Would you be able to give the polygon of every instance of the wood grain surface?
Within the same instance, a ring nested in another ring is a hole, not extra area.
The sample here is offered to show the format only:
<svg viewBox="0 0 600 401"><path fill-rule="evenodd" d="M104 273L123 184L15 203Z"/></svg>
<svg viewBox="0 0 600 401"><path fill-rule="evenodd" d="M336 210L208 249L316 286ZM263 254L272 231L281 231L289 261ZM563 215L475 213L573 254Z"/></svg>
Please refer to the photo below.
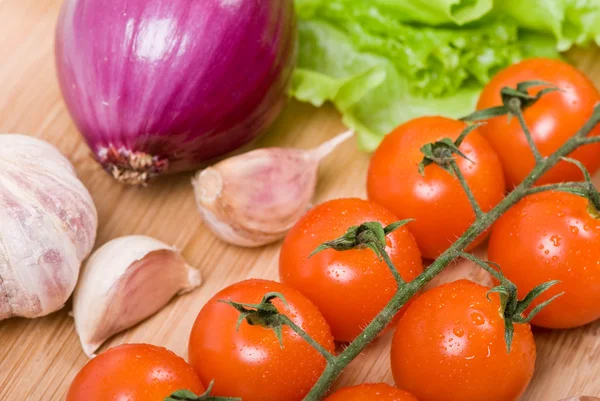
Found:
<svg viewBox="0 0 600 401"><path fill-rule="evenodd" d="M188 261L202 271L205 283L200 289L173 301L160 313L110 341L103 349L124 342L146 342L168 347L185 358L189 331L199 309L213 294L228 284L251 277L277 279L279 244L257 249L242 249L229 246L219 241L204 227L196 210L188 174L163 178L146 189L127 188L117 184L93 162L64 105L56 82L53 54L54 27L61 0L0 0L0 133L21 133L43 138L57 146L74 164L80 177L91 192L99 212L100 223L97 247L115 237L131 234L145 234L154 236L181 249ZM63 310L44 318L34 320L12 319L0 323L0 401L62 401L71 380L87 360L80 348L72 320L66 312L71 308L69 303ZM564 331L535 330L539 355L535 377L523 400L528 401L556 400L575 395L600 395L600 322L576 330ZM338 114L330 107L315 109L307 105L291 102L283 114L257 146L285 145L304 148L313 146L344 130ZM319 202L336 197L365 196L364 180L369 156L358 151L353 143L347 143L323 163L315 201ZM368 381L392 381L388 358L390 334L377 339L344 373L337 386ZM600 51L596 49L572 51L568 56L600 85ZM469 265L458 265L450 268L441 280L472 273Z"/></svg>

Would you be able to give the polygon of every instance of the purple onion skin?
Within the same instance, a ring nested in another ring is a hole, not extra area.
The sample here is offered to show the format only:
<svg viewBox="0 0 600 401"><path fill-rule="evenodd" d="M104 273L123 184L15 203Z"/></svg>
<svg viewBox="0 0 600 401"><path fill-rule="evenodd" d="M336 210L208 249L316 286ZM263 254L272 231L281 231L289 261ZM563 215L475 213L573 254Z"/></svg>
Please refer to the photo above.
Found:
<svg viewBox="0 0 600 401"><path fill-rule="evenodd" d="M136 184L142 183L156 175L195 169L252 141L271 124L283 108L296 57L297 45L296 18L292 0L66 0L61 11L56 32L56 60L60 86L69 111L99 162L120 181Z"/></svg>

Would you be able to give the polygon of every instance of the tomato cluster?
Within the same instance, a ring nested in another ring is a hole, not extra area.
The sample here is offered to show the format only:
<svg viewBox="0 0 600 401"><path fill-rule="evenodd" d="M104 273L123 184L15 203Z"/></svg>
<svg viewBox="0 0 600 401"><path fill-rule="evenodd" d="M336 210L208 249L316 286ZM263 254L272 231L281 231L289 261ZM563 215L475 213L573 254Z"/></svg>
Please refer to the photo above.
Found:
<svg viewBox="0 0 600 401"><path fill-rule="evenodd" d="M434 163L420 169L424 146L444 139L456 142L468 123L441 117L423 117L403 124L387 136L372 157L367 178L368 199L335 199L312 208L289 232L282 246L279 263L280 283L255 279L236 283L222 290L204 305L194 324L189 341L189 365L168 351L148 345L127 345L111 349L90 362L74 380L66 401L106 401L119 399L161 401L176 390L186 389L199 395L212 385L212 396L239 397L246 401L302 401L327 367L327 355L335 355L335 342L352 342L398 292L398 283L387 263L391 261L404 282L411 282L423 272L422 257L429 259L439 256L476 221L473 198L484 214L504 199L505 190L519 184L536 163L518 120L498 116L457 142L456 174ZM326 401L517 401L533 376L536 354L535 342L529 324L517 320L507 353L505 304L500 295L470 281L461 280L431 289L406 304L392 320L396 327L391 348L391 367L397 388L384 384L365 384L336 391ZM600 319L600 212L581 195L548 190L523 198L491 228L489 259L501 267L504 276L517 285L521 298L542 282L560 279L560 283L534 301L530 309L559 293L564 295L534 317L533 324L551 328L571 328ZM500 106L499 89L527 80L541 80L559 87L524 110L523 116L543 157L555 151L589 118L600 95L583 74L561 61L537 59L519 63L499 73L484 90L477 108ZM383 227L407 218L415 219L385 236L384 253L390 256L388 262L367 246L351 246L341 252L330 248L312 254L322 244L340 237L366 222L377 222ZM537 184L582 179L577 167L563 162L545 174ZM600 166L600 145L589 145L572 154L593 172ZM318 345L311 344L296 330L275 318L283 314ZM472 241L472 248L484 241L487 233ZM473 200L467 196L464 185L471 191ZM530 87L532 95L540 88Z"/></svg>

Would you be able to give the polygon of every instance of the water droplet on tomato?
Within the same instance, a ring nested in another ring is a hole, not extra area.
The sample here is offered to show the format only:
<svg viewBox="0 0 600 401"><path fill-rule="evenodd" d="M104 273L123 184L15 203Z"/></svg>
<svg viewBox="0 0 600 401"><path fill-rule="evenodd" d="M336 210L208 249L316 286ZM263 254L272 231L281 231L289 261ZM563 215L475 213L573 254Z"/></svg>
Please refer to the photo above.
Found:
<svg viewBox="0 0 600 401"><path fill-rule="evenodd" d="M473 312L471 315L471 320L473 324L479 326L484 324L485 323L485 319L481 314L477 312Z"/></svg>
<svg viewBox="0 0 600 401"><path fill-rule="evenodd" d="M554 247L559 247L561 245L561 241L562 239L560 235L553 235L551 238L551 240L553 244Z"/></svg>
<svg viewBox="0 0 600 401"><path fill-rule="evenodd" d="M453 329L453 331L454 335L460 338L464 336L464 330L462 328L458 327L457 327Z"/></svg>

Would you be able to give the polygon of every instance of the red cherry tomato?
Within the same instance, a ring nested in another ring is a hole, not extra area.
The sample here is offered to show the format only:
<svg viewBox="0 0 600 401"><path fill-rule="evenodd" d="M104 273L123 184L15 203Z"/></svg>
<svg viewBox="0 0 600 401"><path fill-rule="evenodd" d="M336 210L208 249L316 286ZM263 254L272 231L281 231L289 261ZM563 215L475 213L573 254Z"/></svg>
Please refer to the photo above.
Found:
<svg viewBox="0 0 600 401"><path fill-rule="evenodd" d="M560 283L551 288L534 302L534 306L559 293L564 292L562 296L555 300L534 318L532 324L549 328L572 328L600 319L600 220L589 213L587 200L576 195L562 192L543 192L525 198L502 216L494 226L489 245L489 259L499 264L505 276L516 284L521 297L539 284L552 280L559 280Z"/></svg>
<svg viewBox="0 0 600 401"><path fill-rule="evenodd" d="M477 106L477 110L501 105L500 91L504 86L515 87L518 82L533 80L542 80L558 86L563 91L546 94L536 103L524 111L525 120L542 155L547 156L554 152L579 130L591 116L595 105L600 99L600 94L591 81L580 71L560 60L538 58L526 60L508 67L496 75L486 86L481 95ZM507 186L511 188L519 184L533 169L535 161L517 118L508 119L505 115L488 120L480 130L490 142L500 158L506 175ZM562 161L542 177L537 184L582 180L582 175L576 166ZM590 171L596 171L600 165L600 143L580 148L570 156L583 162ZM537 93L542 87L534 87L528 90L532 94ZM591 135L600 135L600 127L596 127Z"/></svg>
<svg viewBox="0 0 600 401"><path fill-rule="evenodd" d="M334 344L330 329L317 307L296 290L279 283L263 280L247 280L228 287L217 294L203 307L194 324L190 338L189 347L190 362L206 385L214 380L213 396L241 397L245 401L301 401L317 381L326 366L325 358L288 327L283 328L283 348L280 344L273 330L257 326L251 326L245 320L236 328L240 312L220 300L254 304L259 303L265 294L272 292L282 293L288 303L287 307L278 299L273 302L277 309L285 314L330 352L334 352Z"/></svg>
<svg viewBox="0 0 600 401"><path fill-rule="evenodd" d="M198 395L204 393L205 389L192 367L181 358L165 348L144 344L126 344L108 350L89 361L73 380L65 401L161 401L178 390L188 390Z"/></svg>
<svg viewBox="0 0 600 401"><path fill-rule="evenodd" d="M511 352L507 353L504 337L505 330L504 321L499 312L500 304L498 294L490 294L491 302L486 298L487 288L466 280L462 280L429 290L416 299L399 322L393 339L391 354L392 371L397 385L412 393L421 401L516 401L525 390L533 375L536 353L534 339L529 325L516 324Z"/></svg>
<svg viewBox="0 0 600 401"><path fill-rule="evenodd" d="M324 401L418 401L414 396L409 393L386 384L364 384L356 386L345 388L337 391Z"/></svg>
<svg viewBox="0 0 600 401"><path fill-rule="evenodd" d="M373 202L359 199L336 199L317 206L306 214L287 235L282 247L280 257L280 277L282 282L299 290L317 305L332 328L335 339L339 341L352 341L391 299L397 290L397 285L389 268L383 261L379 261L371 249L359 249L340 252L329 249L307 258L322 243L336 238L344 234L348 228L370 221L375 221L388 225L398 220L391 212ZM419 251L415 241L405 226L387 236L388 244L387 251L392 261L403 278L408 281L414 279L423 269Z"/></svg>
<svg viewBox="0 0 600 401"><path fill-rule="evenodd" d="M369 198L387 208L401 219L414 218L415 222L411 223L410 227L425 258L434 259L447 249L476 219L466 195L457 178L437 165L430 165L426 167L424 176L419 173L418 166L424 156L420 150L423 145L446 138L456 140L467 125L458 121L441 117L423 117L405 123L386 136L372 158L369 168L367 186ZM475 130L467 137L459 148L471 161L457 156L456 161L480 205L484 211L488 211L501 201L504 195L505 186L501 164L488 142ZM474 247L485 239L484 234L471 246Z"/></svg>

